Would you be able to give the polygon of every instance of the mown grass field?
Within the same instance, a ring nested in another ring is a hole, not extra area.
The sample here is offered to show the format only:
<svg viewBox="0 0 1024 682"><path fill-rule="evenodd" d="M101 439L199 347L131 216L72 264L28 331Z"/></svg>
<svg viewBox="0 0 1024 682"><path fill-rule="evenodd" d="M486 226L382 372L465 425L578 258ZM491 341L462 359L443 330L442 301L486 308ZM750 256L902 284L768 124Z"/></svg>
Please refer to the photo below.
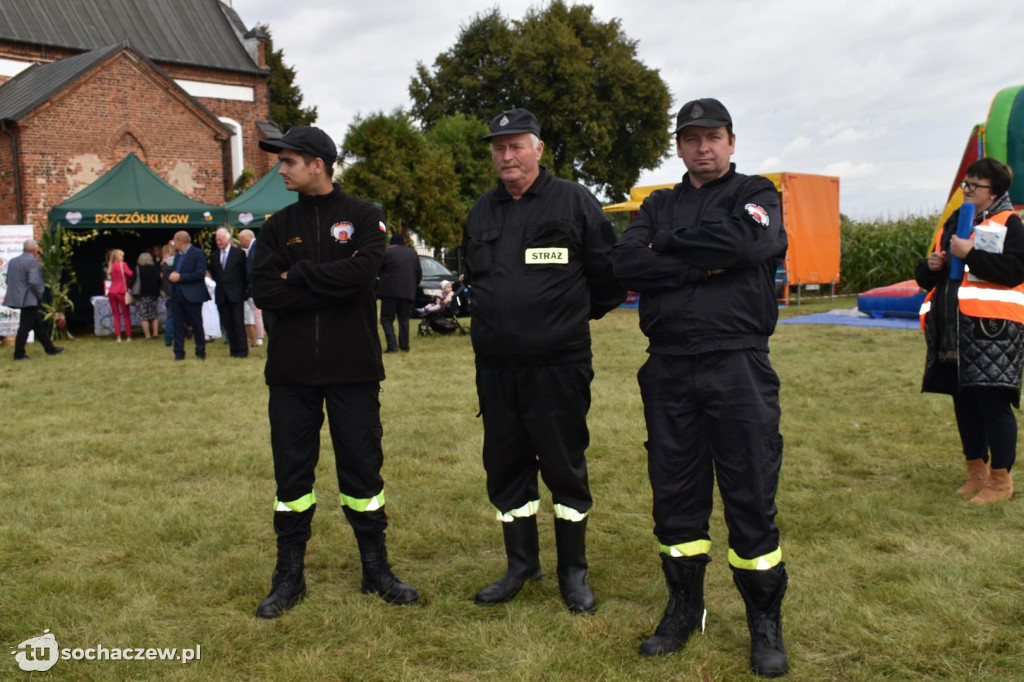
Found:
<svg viewBox="0 0 1024 682"><path fill-rule="evenodd" d="M643 442L645 433L635 375L646 354L634 311L620 310L593 325L595 359L589 464L596 505L590 518L590 577L600 605L594 617L573 617L558 596L550 499L542 502L541 540L545 577L502 608L477 608L472 595L505 569L499 529L485 496L469 337L413 338L413 353L387 356L382 398L390 548L397 575L419 587L422 601L402 609L360 593L356 543L338 508L332 457L323 457L318 472L319 509L307 558L308 600L277 621L258 621L252 612L267 590L274 559L271 513L274 492L262 369L265 346L245 361L230 359L226 344L212 344L208 361L175 363L163 344L80 337L62 355L15 363L7 346L0 357L0 639L6 646L0 679L29 680L7 651L48 628L61 647L201 647L201 660L187 664L164 661L61 661L32 680L754 680L747 670L748 639L741 601L730 579L721 504L712 515L713 559L707 578L708 629L681 653L651 661L635 651L659 620L666 596L653 535ZM783 430L786 447L778 501L783 550L792 581L783 616L792 680L1024 680L1024 501L978 508L955 497L964 470L949 398L918 393L924 343L917 331L784 324L774 336L772 358L782 379ZM783 317L853 305L847 300L784 308Z"/></svg>

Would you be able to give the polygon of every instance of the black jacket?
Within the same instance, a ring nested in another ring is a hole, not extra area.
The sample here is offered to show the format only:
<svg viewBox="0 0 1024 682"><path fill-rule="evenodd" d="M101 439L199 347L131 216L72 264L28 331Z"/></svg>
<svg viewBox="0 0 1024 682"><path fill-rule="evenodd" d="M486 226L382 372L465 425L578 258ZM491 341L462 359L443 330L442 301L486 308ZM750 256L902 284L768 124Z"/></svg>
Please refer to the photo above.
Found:
<svg viewBox="0 0 1024 682"><path fill-rule="evenodd" d="M591 357L589 319L598 319L625 300L625 293L614 278L609 260L615 232L596 199L580 184L555 178L543 167L539 176L522 197L515 201L501 183L481 196L469 213L464 232L467 271L466 278L472 290L473 320L471 335L478 363L500 366L532 366L587 359Z"/></svg>
<svg viewBox="0 0 1024 682"><path fill-rule="evenodd" d="M422 270L418 254L411 248L401 245L392 245L385 250L379 276L380 280L377 294L379 298L394 298L415 301L417 287L422 278Z"/></svg>
<svg viewBox="0 0 1024 682"><path fill-rule="evenodd" d="M343 194L336 184L331 194L321 196L299 195L298 201L271 216L262 227L252 269L252 295L257 306L275 315L265 371L267 384L321 385L372 382L385 379L376 324L376 302L372 290L385 250L386 229L381 211L371 203ZM287 272L287 279L281 279L281 272Z"/></svg>
<svg viewBox="0 0 1024 682"><path fill-rule="evenodd" d="M219 307L227 303L240 303L246 300L249 286L246 271L246 254L241 248L231 245L228 251L226 266L221 267L221 259L222 251L215 247L211 253L208 266L212 279L216 282L215 301Z"/></svg>
<svg viewBox="0 0 1024 682"><path fill-rule="evenodd" d="M675 187L652 192L616 245L613 255L614 272L624 286L640 293L640 326L650 341L649 352L685 355L749 348L768 350L768 340L776 325L778 314L774 275L787 250L787 237L782 221L780 196L772 183L763 177L736 174L734 164L726 175L694 189L687 174ZM721 268L725 272L709 274Z"/></svg>
<svg viewBox="0 0 1024 682"><path fill-rule="evenodd" d="M980 321L959 313L958 293L962 280L951 280L949 246L952 235L956 233L960 212L958 208L945 222L940 240L940 250L947 252L946 266L938 271L929 270L926 258L919 262L915 274L916 281L923 289L933 290L930 311L925 319L926 360L922 383L922 392L956 394L959 388L972 387L1006 388L1013 394L1012 403L1019 404L1020 384L1024 360L1024 331L1019 324L1010 322L982 333ZM985 280L1008 287L1014 287L1024 281L1024 225L1018 215L1011 215L1006 222L1007 231L1002 254L972 249L964 261L971 272ZM978 225L1002 210L1013 210L1009 198L1005 195L987 210L976 215L974 224Z"/></svg>

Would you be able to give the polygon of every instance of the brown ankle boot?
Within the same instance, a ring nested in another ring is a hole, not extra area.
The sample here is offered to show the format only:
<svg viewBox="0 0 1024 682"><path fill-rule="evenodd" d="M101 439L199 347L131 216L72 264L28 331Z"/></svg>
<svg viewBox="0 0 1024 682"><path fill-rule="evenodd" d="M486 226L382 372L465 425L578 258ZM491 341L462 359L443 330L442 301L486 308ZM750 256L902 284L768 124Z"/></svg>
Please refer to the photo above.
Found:
<svg viewBox="0 0 1024 682"><path fill-rule="evenodd" d="M991 469L989 477L981 491L970 500L974 504L984 504L1003 499L1007 500L1011 498L1013 493L1013 487L1012 476L1008 469Z"/></svg>
<svg viewBox="0 0 1024 682"><path fill-rule="evenodd" d="M966 460L968 475L965 483L955 492L960 495L973 495L983 489L985 484L989 477L989 466L982 458Z"/></svg>

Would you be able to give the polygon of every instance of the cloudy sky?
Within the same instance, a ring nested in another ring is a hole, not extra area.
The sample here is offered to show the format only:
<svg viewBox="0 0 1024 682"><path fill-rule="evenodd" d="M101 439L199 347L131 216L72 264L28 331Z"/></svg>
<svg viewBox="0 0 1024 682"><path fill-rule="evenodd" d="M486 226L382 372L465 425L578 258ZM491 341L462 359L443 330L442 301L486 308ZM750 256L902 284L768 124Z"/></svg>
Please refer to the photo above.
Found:
<svg viewBox="0 0 1024 682"><path fill-rule="evenodd" d="M735 160L741 172L799 172L838 175L841 179L841 211L855 218L868 219L934 211L942 208L973 125L985 121L992 98L1001 88L1023 84L1024 3L1014 0L972 3L961 0L723 0L714 3L685 0L590 0L599 20L619 19L625 34L638 42L639 59L660 71L673 96L673 113L687 100L708 96L720 98L732 112L737 136ZM408 87L418 61L431 66L436 56L454 44L460 29L478 13L496 6L509 18L520 18L537 1L507 0L497 3L452 0L361 2L350 0L232 0L245 24L268 23L287 63L298 71L297 81L308 103L319 107L319 124L340 143L355 116L410 106ZM668 156L658 170L644 172L638 184L677 182L684 170L678 158Z"/></svg>

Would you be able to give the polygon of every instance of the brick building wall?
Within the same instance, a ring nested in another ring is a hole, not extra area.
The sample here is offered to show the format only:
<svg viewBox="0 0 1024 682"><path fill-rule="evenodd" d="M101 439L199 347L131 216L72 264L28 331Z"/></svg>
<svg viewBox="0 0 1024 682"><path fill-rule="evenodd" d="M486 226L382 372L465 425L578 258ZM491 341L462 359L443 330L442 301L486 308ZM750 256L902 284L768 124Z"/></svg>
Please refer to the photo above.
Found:
<svg viewBox="0 0 1024 682"><path fill-rule="evenodd" d="M11 146L11 139L4 133L0 133L0 224L17 224L17 211L13 172L13 158Z"/></svg>
<svg viewBox="0 0 1024 682"><path fill-rule="evenodd" d="M269 90L269 73L245 73L188 65L154 62L173 79L181 79L213 84L251 88L253 95L252 101L246 101L205 97L195 97L201 104L217 117L226 117L238 122L242 128L244 155L243 166L254 168L257 177L262 177L276 162L276 158L259 149L258 142L263 136L255 124L270 121ZM0 41L0 58L45 63L76 55L81 52L67 49ZM265 66L262 45L259 50L261 66ZM0 86L6 80L0 75Z"/></svg>
<svg viewBox="0 0 1024 682"><path fill-rule="evenodd" d="M22 197L25 222L40 225L49 209L104 175L129 152L133 152L165 180L193 199L215 204L224 202L224 145L229 133L135 54L122 50L104 65L80 79L18 122L19 157L22 175ZM0 212L0 223L15 221L14 211ZM0 175L0 186L7 185Z"/></svg>

